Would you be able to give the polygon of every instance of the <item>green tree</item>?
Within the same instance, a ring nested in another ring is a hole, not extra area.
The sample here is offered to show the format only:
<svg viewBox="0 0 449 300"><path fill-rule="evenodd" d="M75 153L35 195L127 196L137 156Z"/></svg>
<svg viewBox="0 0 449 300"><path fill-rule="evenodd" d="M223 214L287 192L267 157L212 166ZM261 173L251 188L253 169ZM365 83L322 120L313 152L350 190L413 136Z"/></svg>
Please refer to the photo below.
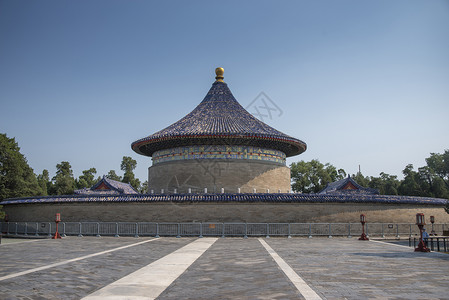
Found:
<svg viewBox="0 0 449 300"><path fill-rule="evenodd" d="M290 167L291 168L292 188L295 192L310 193L316 193L320 191L329 183L336 181L345 177L347 173L342 169L337 170L334 166L328 163L323 165L320 161L315 159L309 162L303 161L292 163Z"/></svg>
<svg viewBox="0 0 449 300"><path fill-rule="evenodd" d="M142 184L139 191L140 193L144 194L148 193L148 181L146 181L143 183Z"/></svg>
<svg viewBox="0 0 449 300"><path fill-rule="evenodd" d="M368 186L372 188L378 189L380 194L385 195L398 195L398 188L400 184L400 181L398 180L396 175L390 175L386 173L382 172L381 172L379 177L371 177Z"/></svg>
<svg viewBox="0 0 449 300"><path fill-rule="evenodd" d="M449 199L449 190L448 186L449 180L449 151L445 150L444 154L435 153L431 153L430 157L426 158L427 165L419 168L414 172L412 164L407 165L403 171L404 178L400 183L398 190L399 195L421 196L443 198Z"/></svg>
<svg viewBox="0 0 449 300"><path fill-rule="evenodd" d="M447 188L444 180L438 177L437 176L434 180L433 189L433 193L434 197L441 198L449 199L449 189Z"/></svg>
<svg viewBox="0 0 449 300"><path fill-rule="evenodd" d="M121 163L121 170L124 171L124 175L122 181L123 182L131 184L132 185L134 189L139 190L140 188L140 181L137 177L136 179L135 176L133 172L137 165L137 161L128 156L124 156Z"/></svg>
<svg viewBox="0 0 449 300"><path fill-rule="evenodd" d="M73 177L73 172L70 163L66 161L64 161L59 164L55 167L57 168L56 174L53 178L52 195L66 195L73 194L75 187L75 181Z"/></svg>
<svg viewBox="0 0 449 300"><path fill-rule="evenodd" d="M398 194L400 195L413 196L425 196L425 192L423 191L421 186L420 183L420 178L419 173L413 170L414 168L412 164L408 164L402 172L404 176L404 178L400 183L400 184L398 188Z"/></svg>
<svg viewBox="0 0 449 300"><path fill-rule="evenodd" d="M441 179L448 189L449 189L449 150L445 150L443 154L435 153L431 153L431 156L428 158L426 158L426 162L433 175L437 176Z"/></svg>
<svg viewBox="0 0 449 300"><path fill-rule="evenodd" d="M117 181L122 181L122 177L116 174L115 170L110 170L106 176L107 178Z"/></svg>
<svg viewBox="0 0 449 300"><path fill-rule="evenodd" d="M418 168L418 172L420 180L420 184L423 191L424 191L423 196L435 197L442 198L449 198L449 189L447 189L446 185L443 179L435 174L435 171L428 166Z"/></svg>
<svg viewBox="0 0 449 300"><path fill-rule="evenodd" d="M368 187L370 182L370 179L367 175L366 177L360 172L356 172L358 173L354 174L351 176L354 181L355 181L360 185L364 187Z"/></svg>
<svg viewBox="0 0 449 300"><path fill-rule="evenodd" d="M41 194L45 196L49 194L51 190L52 184L49 177L49 173L48 170L44 169L42 173L37 176L37 181L43 192L43 193Z"/></svg>
<svg viewBox="0 0 449 300"><path fill-rule="evenodd" d="M0 207L0 221L3 221L5 217L5 212L3 210L1 204ZM1 231L0 233L1 235Z"/></svg>
<svg viewBox="0 0 449 300"><path fill-rule="evenodd" d="M430 170L433 175L439 179L434 179L432 187L432 191L436 197L444 198L449 199L449 150L445 150L443 154L431 153L430 157L426 159L427 166ZM449 201L448 201L445 208L446 211L449 215ZM444 187L442 186L444 183Z"/></svg>
<svg viewBox="0 0 449 300"><path fill-rule="evenodd" d="M0 134L0 201L7 198L20 197L35 196L42 195L43 192L37 181L36 175L34 174L33 169L29 166L25 156L20 153L20 148L14 138L8 138L6 134Z"/></svg>
<svg viewBox="0 0 449 300"><path fill-rule="evenodd" d="M82 171L83 174L79 176L79 177L75 182L76 188L78 189L89 188L93 186L96 182L95 177L95 175L97 172L95 168L90 168L90 169Z"/></svg>

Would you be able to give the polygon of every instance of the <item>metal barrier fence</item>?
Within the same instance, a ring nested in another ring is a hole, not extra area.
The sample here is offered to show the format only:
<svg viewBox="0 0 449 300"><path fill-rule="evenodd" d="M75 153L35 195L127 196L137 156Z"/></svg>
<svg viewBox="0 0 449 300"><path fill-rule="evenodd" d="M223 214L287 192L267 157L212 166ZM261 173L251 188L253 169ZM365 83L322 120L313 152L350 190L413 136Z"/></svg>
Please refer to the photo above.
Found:
<svg viewBox="0 0 449 300"><path fill-rule="evenodd" d="M316 236L345 236L349 237L361 235L362 227L360 223L180 223L122 222L60 222L59 227L59 233L63 236L70 235L75 236L136 236L171 236L175 237L188 236L219 236L223 237L280 236L288 237L299 236L311 237ZM4 222L0 224L1 232L8 235L41 236L51 236L55 233L56 227L55 223L49 222ZM367 223L364 228L368 236L389 237L410 237L419 235L419 228L414 224L399 224ZM438 236L449 231L449 224L434 224L433 229ZM427 232L431 232L432 228L429 224Z"/></svg>
<svg viewBox="0 0 449 300"><path fill-rule="evenodd" d="M426 242L426 247L427 247L432 251L444 252L448 252L449 248L449 237L432 237L432 236L424 240L425 244ZM416 248L419 242L420 238L416 237L409 237L409 247L411 247Z"/></svg>

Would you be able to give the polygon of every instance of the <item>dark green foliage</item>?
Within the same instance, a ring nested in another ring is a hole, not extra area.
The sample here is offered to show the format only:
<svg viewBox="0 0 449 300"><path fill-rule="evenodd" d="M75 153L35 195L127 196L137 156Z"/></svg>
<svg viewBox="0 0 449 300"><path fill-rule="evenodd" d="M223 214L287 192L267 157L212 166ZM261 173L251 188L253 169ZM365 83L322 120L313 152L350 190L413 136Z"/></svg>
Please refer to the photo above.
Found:
<svg viewBox="0 0 449 300"><path fill-rule="evenodd" d="M404 177L400 184L398 191L400 195L421 196L444 198L449 199L449 189L447 186L447 179L448 175L443 172L445 172L444 165L446 160L448 160L447 155L448 151L446 149L445 154L438 154L432 153L430 157L426 159L427 166L421 167L416 171L413 170L413 165L409 164L403 171Z"/></svg>
<svg viewBox="0 0 449 300"><path fill-rule="evenodd" d="M73 177L73 172L70 163L66 161L64 161L59 164L55 167L57 168L56 175L52 178L53 183L51 191L51 195L66 195L73 194L75 187L75 181Z"/></svg>
<svg viewBox="0 0 449 300"><path fill-rule="evenodd" d="M383 172L381 172L379 177L370 177L368 184L368 187L377 189L381 195L398 195L398 188L400 184L400 181L398 180L396 175L390 175Z"/></svg>
<svg viewBox="0 0 449 300"><path fill-rule="evenodd" d="M34 196L42 195L43 192L32 169L28 164L26 158L20 153L20 149L14 138L9 138L4 134L0 134L0 201L7 198Z"/></svg>
<svg viewBox="0 0 449 300"><path fill-rule="evenodd" d="M38 183L42 190L42 195L47 196L45 195L49 195L50 192L52 187L52 182L50 181L49 174L48 170L44 169L42 173L37 176Z"/></svg>
<svg viewBox="0 0 449 300"><path fill-rule="evenodd" d="M364 177L361 172L357 172L357 174L351 176L358 184L364 187L368 187L370 182L370 177Z"/></svg>
<svg viewBox="0 0 449 300"><path fill-rule="evenodd" d="M97 172L95 168L89 168L91 169L82 171L83 175L80 175L78 179L74 181L77 189L89 188L93 186L97 181L99 179L95 179L95 175Z"/></svg>
<svg viewBox="0 0 449 300"><path fill-rule="evenodd" d="M308 193L316 193L322 190L329 183L342 179L346 176L346 172L342 169L337 170L334 166L328 163L324 165L315 159L309 162L302 161L291 164L290 168L291 168L292 187L293 191L297 192Z"/></svg>
<svg viewBox="0 0 449 300"><path fill-rule="evenodd" d="M131 185L134 189L139 190L140 188L140 181L137 177L136 179L133 170L136 168L137 164L136 160L132 159L131 157L125 156L124 156L121 163L121 170L125 172L123 177L122 182L131 184Z"/></svg>
<svg viewBox="0 0 449 300"><path fill-rule="evenodd" d="M432 172L433 175L437 176L441 179L448 189L449 189L449 150L445 150L444 154L433 153L432 152L430 157L426 159L427 166L429 167Z"/></svg>
<svg viewBox="0 0 449 300"><path fill-rule="evenodd" d="M431 153L430 157L426 159L427 165L419 168L415 171L412 164L407 165L403 171L404 179L400 181L396 175L391 175L381 172L379 177L369 176L364 176L359 172L351 177L360 185L366 187L375 188L383 195L399 195L429 197L444 198L449 199L449 150L445 150L444 154L435 153ZM314 193L318 192L325 187L327 183L336 181L345 177L346 173L341 169L336 172L336 168L328 163L324 165L317 160L313 160L309 162L300 161L291 165L291 169L292 187L294 191L308 193ZM449 212L449 202L446 210Z"/></svg>
<svg viewBox="0 0 449 300"><path fill-rule="evenodd" d="M117 175L115 171L116 170L110 170L106 176L107 178L117 181L122 181L122 177Z"/></svg>
<svg viewBox="0 0 449 300"><path fill-rule="evenodd" d="M148 181L145 181L140 187L139 191L138 189L139 193L144 194L148 193Z"/></svg>
<svg viewBox="0 0 449 300"><path fill-rule="evenodd" d="M398 189L398 193L401 195L412 196L421 196L425 195L425 193L422 188L419 173L413 170L413 165L409 163L402 172L404 176L404 178L401 182Z"/></svg>

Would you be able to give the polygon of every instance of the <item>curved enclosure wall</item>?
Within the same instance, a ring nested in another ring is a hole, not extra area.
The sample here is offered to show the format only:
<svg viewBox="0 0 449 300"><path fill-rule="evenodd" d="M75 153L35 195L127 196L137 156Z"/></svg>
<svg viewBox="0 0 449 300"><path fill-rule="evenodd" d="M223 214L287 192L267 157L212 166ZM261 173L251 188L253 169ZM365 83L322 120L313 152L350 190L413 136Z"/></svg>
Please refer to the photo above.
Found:
<svg viewBox="0 0 449 300"><path fill-rule="evenodd" d="M252 193L255 188L257 193L276 193L280 191L284 193L290 191L290 169L282 164L269 161L260 160L238 159L188 159L186 160L177 160L154 164L149 170L149 192L160 193L162 189L166 193L174 193L176 188L176 193L188 193L190 187L192 193L203 193L206 187L208 193L220 193L223 187L226 193L237 193L239 188L241 193Z"/></svg>
<svg viewBox="0 0 449 300"><path fill-rule="evenodd" d="M209 203L197 203L193 202L183 203L170 202L166 203L96 203L60 203L4 205L4 209L8 215L10 222L53 222L56 213L61 213L61 217L64 222L155 222L237 222L260 223L306 223L310 222L319 223L359 223L361 213L366 214L368 223L415 223L417 213L424 213L427 221L430 215L434 215L438 223L449 223L449 216L442 206L402 204L393 204L349 203L344 204L330 203L222 203L215 202Z"/></svg>

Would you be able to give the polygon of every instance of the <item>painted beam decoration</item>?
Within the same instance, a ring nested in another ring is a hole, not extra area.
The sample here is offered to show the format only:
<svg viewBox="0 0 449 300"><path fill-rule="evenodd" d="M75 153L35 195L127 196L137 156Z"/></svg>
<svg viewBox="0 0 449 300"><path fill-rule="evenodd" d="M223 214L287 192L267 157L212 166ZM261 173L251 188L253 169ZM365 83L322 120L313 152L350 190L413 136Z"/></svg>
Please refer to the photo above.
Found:
<svg viewBox="0 0 449 300"><path fill-rule="evenodd" d="M154 165L163 162L183 160L195 160L199 159L203 160L210 159L227 159L252 160L267 161L285 165L286 161L286 154L278 150L249 146L212 145L198 145L200 146L180 147L161 150L154 152L152 157Z"/></svg>

